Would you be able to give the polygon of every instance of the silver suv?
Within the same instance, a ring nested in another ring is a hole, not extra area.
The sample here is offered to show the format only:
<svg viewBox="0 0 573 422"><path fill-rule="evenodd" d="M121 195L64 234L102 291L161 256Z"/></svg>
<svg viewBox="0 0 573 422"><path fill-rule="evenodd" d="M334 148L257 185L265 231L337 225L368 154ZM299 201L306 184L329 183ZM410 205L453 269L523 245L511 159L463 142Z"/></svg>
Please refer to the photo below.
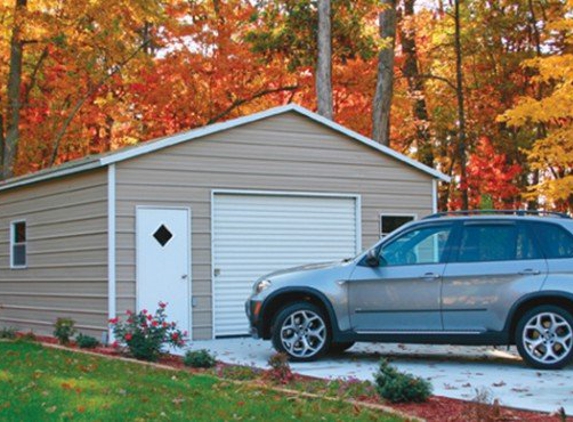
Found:
<svg viewBox="0 0 573 422"><path fill-rule="evenodd" d="M470 212L436 214L403 226L357 257L339 262L312 265L276 272L260 278L253 287L253 293L245 305L254 338L272 339L274 347L297 361L313 360L328 352L342 352L358 341L478 345L515 345L525 361L534 368L555 369L567 365L573 357L573 220L565 215L524 211L505 211L485 214Z"/></svg>

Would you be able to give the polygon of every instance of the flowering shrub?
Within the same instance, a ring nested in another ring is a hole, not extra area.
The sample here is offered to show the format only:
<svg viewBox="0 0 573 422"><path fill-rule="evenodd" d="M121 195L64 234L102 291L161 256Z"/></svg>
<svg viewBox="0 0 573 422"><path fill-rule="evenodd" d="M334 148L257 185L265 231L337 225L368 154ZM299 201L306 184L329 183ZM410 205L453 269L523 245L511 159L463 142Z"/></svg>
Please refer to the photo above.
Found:
<svg viewBox="0 0 573 422"><path fill-rule="evenodd" d="M127 320L124 322L117 318L110 319L109 322L112 327L114 335L118 341L114 343L114 346L125 345L130 355L137 359L149 361L156 361L161 354L164 346L168 345L179 348L184 346L186 340L187 332L182 332L177 328L176 323L167 321L167 317L165 311L167 304L159 301L159 306L153 315L144 309L138 313L127 311Z"/></svg>

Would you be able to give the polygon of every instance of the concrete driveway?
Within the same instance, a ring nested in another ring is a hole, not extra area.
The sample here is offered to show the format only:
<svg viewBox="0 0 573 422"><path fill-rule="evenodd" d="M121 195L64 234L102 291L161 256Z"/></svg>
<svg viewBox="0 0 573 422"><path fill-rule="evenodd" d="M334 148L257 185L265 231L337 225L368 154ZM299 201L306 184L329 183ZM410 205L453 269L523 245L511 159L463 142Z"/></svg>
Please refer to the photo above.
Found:
<svg viewBox="0 0 573 422"><path fill-rule="evenodd" d="M573 365L561 371L539 371L525 367L515 350L496 349L485 347L442 346L358 343L348 351L338 356L329 356L316 362L291 364L292 369L300 374L323 378L355 378L372 381L379 359L383 356L391 359L392 363L401 370L429 379L434 386L434 394L458 399L471 400L476 397L476 390L486 390L492 399L497 398L502 405L518 408L552 412L563 406L568 415L573 414ZM229 363L266 368L268 359L274 352L269 341L259 341L248 338L234 338L191 342L190 349L206 349L215 354L218 360Z"/></svg>

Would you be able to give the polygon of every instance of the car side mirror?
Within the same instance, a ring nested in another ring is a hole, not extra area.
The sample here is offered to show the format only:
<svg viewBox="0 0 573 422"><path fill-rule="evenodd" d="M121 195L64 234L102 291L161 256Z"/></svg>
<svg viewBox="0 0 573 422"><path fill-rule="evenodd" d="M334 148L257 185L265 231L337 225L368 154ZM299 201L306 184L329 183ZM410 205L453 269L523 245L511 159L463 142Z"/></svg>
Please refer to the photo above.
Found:
<svg viewBox="0 0 573 422"><path fill-rule="evenodd" d="M366 257L366 264L371 267L376 267L380 266L380 260L379 255L376 248L369 250Z"/></svg>

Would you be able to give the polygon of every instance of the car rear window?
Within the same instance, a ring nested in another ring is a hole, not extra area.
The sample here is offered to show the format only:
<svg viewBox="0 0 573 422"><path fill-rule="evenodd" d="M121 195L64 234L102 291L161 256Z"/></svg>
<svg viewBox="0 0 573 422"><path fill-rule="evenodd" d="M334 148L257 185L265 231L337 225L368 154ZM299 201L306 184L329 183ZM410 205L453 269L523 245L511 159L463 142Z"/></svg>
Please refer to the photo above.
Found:
<svg viewBox="0 0 573 422"><path fill-rule="evenodd" d="M545 255L549 259L569 258L573 257L573 235L566 229L556 224L546 223L533 223L534 230Z"/></svg>
<svg viewBox="0 0 573 422"><path fill-rule="evenodd" d="M467 225L463 227L457 262L478 262L497 261L518 260L537 259L542 258L541 253L536 246L527 229L523 225L507 224L491 224L485 223Z"/></svg>

